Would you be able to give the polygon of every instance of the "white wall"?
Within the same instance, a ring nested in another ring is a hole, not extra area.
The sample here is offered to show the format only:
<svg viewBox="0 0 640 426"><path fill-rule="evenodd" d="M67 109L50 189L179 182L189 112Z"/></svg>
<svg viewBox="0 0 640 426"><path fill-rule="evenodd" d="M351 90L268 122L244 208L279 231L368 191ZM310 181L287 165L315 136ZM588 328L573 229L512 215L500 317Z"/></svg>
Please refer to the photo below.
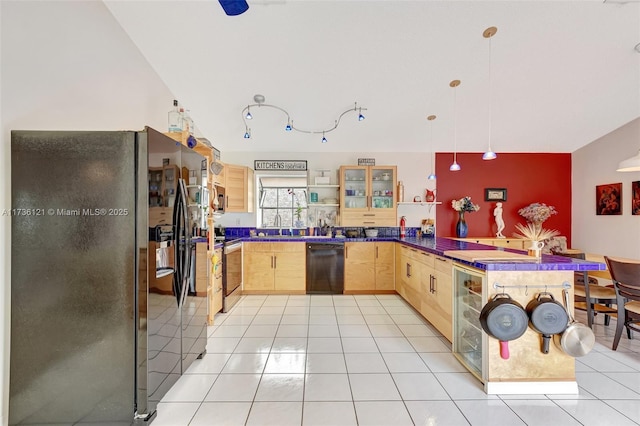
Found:
<svg viewBox="0 0 640 426"><path fill-rule="evenodd" d="M374 158L377 165L396 165L398 172L398 180L404 183L405 201L412 201L415 196L420 196L424 201L426 188L435 189L436 182L427 180L431 165L430 153L327 153L323 152L305 153L286 152L282 153L262 152L222 152L221 160L227 163L254 167L254 160L307 160L308 171L312 182L314 176L321 176L317 169L330 169L331 183L337 184L338 169L342 165L357 165L358 158ZM425 206L399 205L398 210L398 216L407 216L407 226L420 226L421 220L430 217L435 218L435 207L431 211ZM256 214L229 213L224 215L215 223L227 227L237 226L250 227L256 227Z"/></svg>
<svg viewBox="0 0 640 426"><path fill-rule="evenodd" d="M102 2L4 1L0 2L0 94L0 126L0 211L10 208L10 131L18 129L45 130L99 130L140 129L148 125L162 131L166 128L166 119L173 95L122 30ZM8 423L10 285L11 267L10 252L10 217L0 215L0 280L3 290L0 294L0 306L3 326L0 330L3 349L0 353L2 368L0 395L2 402L1 424Z"/></svg>
<svg viewBox="0 0 640 426"><path fill-rule="evenodd" d="M572 189L573 193L572 208L572 246L591 253L640 259L640 216L631 216L631 181L640 181L640 172L627 172L623 173L615 171L619 162L637 154L640 147L640 118L639 118L572 153ZM595 214L596 196L595 185L622 182L622 216L599 216Z"/></svg>

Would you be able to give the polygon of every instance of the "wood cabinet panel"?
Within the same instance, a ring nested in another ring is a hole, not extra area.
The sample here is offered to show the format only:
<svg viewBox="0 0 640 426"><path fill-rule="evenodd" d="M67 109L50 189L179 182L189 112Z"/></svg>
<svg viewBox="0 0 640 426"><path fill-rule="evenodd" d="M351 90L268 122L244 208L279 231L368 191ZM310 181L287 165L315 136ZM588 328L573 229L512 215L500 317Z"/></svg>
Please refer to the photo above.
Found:
<svg viewBox="0 0 640 426"><path fill-rule="evenodd" d="M171 225L173 220L172 215L173 207L150 207L148 212L149 220L149 227L154 227L158 225Z"/></svg>
<svg viewBox="0 0 640 426"><path fill-rule="evenodd" d="M285 243L267 243L257 242L255 243L244 243L243 248L243 291L256 293L283 292L289 291L303 294L306 290L306 260L305 243L301 242Z"/></svg>
<svg viewBox="0 0 640 426"><path fill-rule="evenodd" d="M345 247L344 286L344 292L371 290L375 289L375 245L371 243L353 242L354 243L346 242Z"/></svg>
<svg viewBox="0 0 640 426"><path fill-rule="evenodd" d="M209 308L208 313L209 319L208 321L209 325L214 325L214 320L215 314L222 310L222 249L219 248L214 251L209 259L211 269L210 280L210 287L208 296L209 300Z"/></svg>
<svg viewBox="0 0 640 426"><path fill-rule="evenodd" d="M397 173L397 166L340 166L340 183L341 193L340 214L342 226L395 226L397 213L396 195Z"/></svg>
<svg viewBox="0 0 640 426"><path fill-rule="evenodd" d="M380 242L375 244L375 290L394 290L395 286L395 242Z"/></svg>
<svg viewBox="0 0 640 426"><path fill-rule="evenodd" d="M253 170L247 167L227 164L226 167L226 178L225 195L226 199L225 208L225 212L253 212L254 208L253 191L254 183L253 185L254 174Z"/></svg>
<svg viewBox="0 0 640 426"><path fill-rule="evenodd" d="M243 252L243 290L250 291L271 291L275 290L274 282L273 261L273 254L261 252Z"/></svg>

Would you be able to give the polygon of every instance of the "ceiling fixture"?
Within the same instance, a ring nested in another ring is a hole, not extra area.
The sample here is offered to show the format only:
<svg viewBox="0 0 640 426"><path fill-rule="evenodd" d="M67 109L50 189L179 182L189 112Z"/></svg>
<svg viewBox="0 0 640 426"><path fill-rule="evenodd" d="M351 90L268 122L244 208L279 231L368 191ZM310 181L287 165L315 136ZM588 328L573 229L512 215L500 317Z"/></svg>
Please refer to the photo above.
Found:
<svg viewBox="0 0 640 426"><path fill-rule="evenodd" d="M460 166L457 162L457 142L456 119L456 88L461 84L460 80L454 80L450 82L450 87L454 88L453 103L453 108L454 112L453 116L454 126L454 158L453 162L450 166L449 171L457 171L462 170Z"/></svg>
<svg viewBox="0 0 640 426"><path fill-rule="evenodd" d="M218 0L223 9L225 13L229 16L234 16L242 14L248 10L249 6L245 0Z"/></svg>
<svg viewBox="0 0 640 426"><path fill-rule="evenodd" d="M433 141L432 130L433 122L436 118L436 116L435 115L431 115L427 117L428 122L429 120L430 136L431 159L431 172L426 179L431 180L435 180L436 176L434 172L434 162L435 152L433 152Z"/></svg>
<svg viewBox="0 0 640 426"><path fill-rule="evenodd" d="M343 116L348 113L353 111L358 113L357 121L363 121L366 117L361 113L368 109L359 106L355 102L353 108L350 108L342 112L334 123L332 127L322 130L308 130L295 127L289 113L284 109L278 106L270 104L265 104L265 96L258 94L253 97L255 103L248 105L243 109L242 114L245 125L245 131L244 138L247 139L251 137L251 132L246 120L254 119L249 109L254 108L267 107L277 109L286 115L287 123L284 129L288 132L294 130L298 132L310 134L322 134L322 143L328 143L325 134L334 130L338 127Z"/></svg>
<svg viewBox="0 0 640 426"><path fill-rule="evenodd" d="M619 172L629 172L640 171L640 149L636 156L627 159L620 162L616 171Z"/></svg>
<svg viewBox="0 0 640 426"><path fill-rule="evenodd" d="M483 154L482 159L485 160L492 160L497 158L497 154L491 150L491 143L492 111L492 85L491 62L491 38L495 35L497 31L497 27L488 27L483 33L483 37L489 39L489 134L488 147L487 151Z"/></svg>

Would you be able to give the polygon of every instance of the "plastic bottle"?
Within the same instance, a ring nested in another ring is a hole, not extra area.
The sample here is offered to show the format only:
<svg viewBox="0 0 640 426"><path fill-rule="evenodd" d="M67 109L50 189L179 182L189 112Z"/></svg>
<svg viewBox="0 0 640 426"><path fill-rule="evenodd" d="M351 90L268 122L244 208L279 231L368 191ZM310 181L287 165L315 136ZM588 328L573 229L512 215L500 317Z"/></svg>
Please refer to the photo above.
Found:
<svg viewBox="0 0 640 426"><path fill-rule="evenodd" d="M398 181L397 196L397 201L400 202L404 202L404 186L402 181Z"/></svg>
<svg viewBox="0 0 640 426"><path fill-rule="evenodd" d="M168 132L182 132L182 118L178 104L178 100L173 100L173 104L174 108L168 113Z"/></svg>

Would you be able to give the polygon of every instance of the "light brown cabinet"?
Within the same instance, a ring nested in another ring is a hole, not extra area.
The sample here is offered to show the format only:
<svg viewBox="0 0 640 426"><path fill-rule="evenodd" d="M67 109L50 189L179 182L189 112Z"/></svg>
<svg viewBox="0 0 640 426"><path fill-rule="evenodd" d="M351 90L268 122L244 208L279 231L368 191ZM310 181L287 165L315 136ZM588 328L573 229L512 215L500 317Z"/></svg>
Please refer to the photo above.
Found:
<svg viewBox="0 0 640 426"><path fill-rule="evenodd" d="M149 204L149 208L167 207L171 208L176 197L178 180L180 177L179 170L177 165L166 165L162 167L150 167L148 170L148 182Z"/></svg>
<svg viewBox="0 0 640 426"><path fill-rule="evenodd" d="M243 244L243 293L266 293L301 294L306 293L306 260L305 243L301 242L255 243L249 242Z"/></svg>
<svg viewBox="0 0 640 426"><path fill-rule="evenodd" d="M223 303L222 300L222 248L219 248L210 253L209 262L209 266L212 273L210 275L208 293L209 306L208 313L208 321L209 325L214 325L214 320L215 314L222 310Z"/></svg>
<svg viewBox="0 0 640 426"><path fill-rule="evenodd" d="M396 283L396 289L399 294L420 313L451 342L452 335L452 262L446 258L399 244Z"/></svg>
<svg viewBox="0 0 640 426"><path fill-rule="evenodd" d="M395 243L391 242L345 242L344 290L344 294L380 292L393 292L395 288Z"/></svg>
<svg viewBox="0 0 640 426"><path fill-rule="evenodd" d="M210 262L207 253L208 247L208 243L196 243L195 254L195 289L197 297L206 297L209 286L209 280Z"/></svg>
<svg viewBox="0 0 640 426"><path fill-rule="evenodd" d="M531 244L531 240L522 239L518 238L451 238L457 240L470 242L492 246L509 248L521 250L526 250Z"/></svg>
<svg viewBox="0 0 640 426"><path fill-rule="evenodd" d="M224 212L243 213L254 212L254 171L247 167L227 164L225 167L225 201Z"/></svg>
<svg viewBox="0 0 640 426"><path fill-rule="evenodd" d="M342 226L396 226L397 209L396 198L397 166L340 166L340 182L341 194L340 213Z"/></svg>

